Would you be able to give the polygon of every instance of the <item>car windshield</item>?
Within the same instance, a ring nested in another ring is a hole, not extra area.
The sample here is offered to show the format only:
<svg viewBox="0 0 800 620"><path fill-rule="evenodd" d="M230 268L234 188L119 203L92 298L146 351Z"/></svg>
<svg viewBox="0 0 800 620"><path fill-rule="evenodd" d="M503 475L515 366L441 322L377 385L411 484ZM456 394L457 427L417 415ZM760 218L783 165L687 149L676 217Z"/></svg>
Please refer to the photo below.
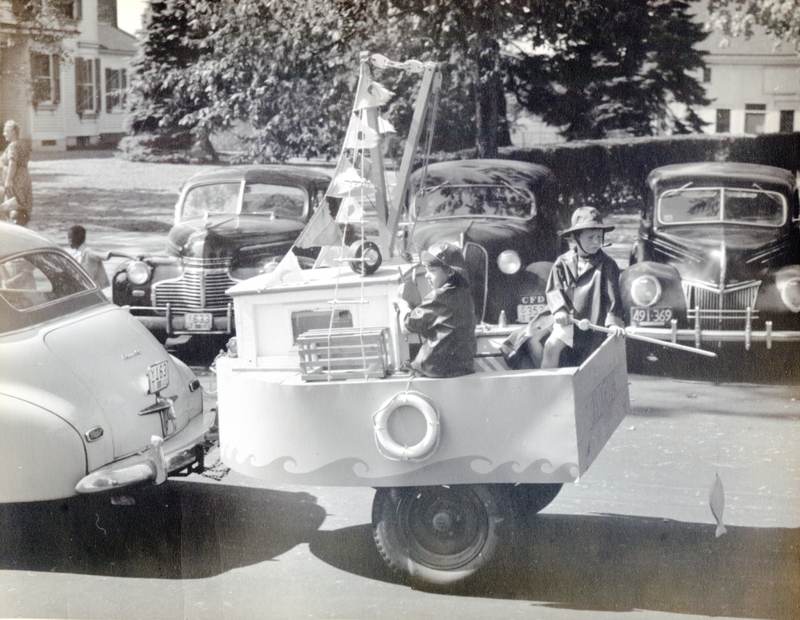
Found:
<svg viewBox="0 0 800 620"><path fill-rule="evenodd" d="M186 194L182 208L182 219L191 219L217 214L237 215L241 213L273 217L298 219L303 218L307 208L308 200L306 192L298 187L260 183L247 183L243 192L241 182L230 182L201 185L191 188ZM240 194L242 198L240 211Z"/></svg>
<svg viewBox="0 0 800 620"><path fill-rule="evenodd" d="M536 203L533 194L526 190L505 185L445 185L429 189L418 192L415 198L416 217L421 220L450 217L490 217L524 219L530 218L536 214Z"/></svg>
<svg viewBox="0 0 800 620"><path fill-rule="evenodd" d="M722 222L766 226L780 226L785 222L786 200L782 194L761 189L737 188L680 188L666 191L660 196L658 214L659 222L663 224L712 223Z"/></svg>
<svg viewBox="0 0 800 620"><path fill-rule="evenodd" d="M96 288L92 280L80 270L76 264L63 254L51 251L41 251L0 261L0 295L11 308L21 311L32 310ZM7 318L4 314L0 322L5 323Z"/></svg>

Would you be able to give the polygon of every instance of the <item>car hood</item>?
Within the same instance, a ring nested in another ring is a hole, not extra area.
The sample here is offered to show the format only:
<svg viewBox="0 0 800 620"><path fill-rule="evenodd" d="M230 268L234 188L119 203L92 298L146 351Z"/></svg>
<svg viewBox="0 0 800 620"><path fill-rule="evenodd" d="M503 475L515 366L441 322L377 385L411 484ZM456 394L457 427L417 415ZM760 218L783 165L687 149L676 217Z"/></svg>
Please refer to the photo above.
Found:
<svg viewBox="0 0 800 620"><path fill-rule="evenodd" d="M495 218L443 218L430 220L418 220L413 229L413 240L417 250L424 250L434 243L445 241L459 244L463 232L467 241L476 243L486 248L491 257L506 249L514 249L522 255L523 260L527 258L529 244L523 241L531 227L531 222L526 220L519 220Z"/></svg>
<svg viewBox="0 0 800 620"><path fill-rule="evenodd" d="M731 225L727 226L676 226L658 231L652 240L657 261L672 264L685 279L696 280L716 285L746 281L756 279L767 270L788 264L792 251L790 239L777 229Z"/></svg>
<svg viewBox="0 0 800 620"><path fill-rule="evenodd" d="M44 376L36 377L47 389L69 405L56 412L73 425L81 435L94 426L102 426L105 435L113 437L113 458L119 458L140 450L149 444L153 435L164 436L160 413L142 415L143 411L157 402L156 394L148 394L148 367L166 360L169 376L169 385L161 391L160 396L175 399L173 410L175 417L166 432L167 437L188 424L190 413L188 384L191 379L142 325L126 311L111 306L48 330L43 339L49 358L44 366L50 375L57 373L57 380Z"/></svg>
<svg viewBox="0 0 800 620"><path fill-rule="evenodd" d="M305 225L303 221L288 219L271 219L260 216L213 216L206 219L191 220L175 225L169 233L167 248L170 253L178 256L209 259L235 257L243 248L250 252L257 252L269 254L272 248L284 248L295 240Z"/></svg>

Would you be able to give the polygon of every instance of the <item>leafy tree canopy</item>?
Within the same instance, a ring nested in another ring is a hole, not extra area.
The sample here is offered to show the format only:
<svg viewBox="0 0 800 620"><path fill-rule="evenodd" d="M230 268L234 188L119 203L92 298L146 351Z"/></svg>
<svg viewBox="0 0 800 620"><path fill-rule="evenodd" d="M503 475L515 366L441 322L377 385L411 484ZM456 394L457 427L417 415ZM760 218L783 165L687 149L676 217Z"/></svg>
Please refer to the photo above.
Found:
<svg viewBox="0 0 800 620"><path fill-rule="evenodd" d="M793 45L796 51L800 54L800 3L796 0L709 0L708 8L710 16L709 26L719 30L729 36L752 36L754 26L764 27L767 34L774 36L778 41L786 41Z"/></svg>
<svg viewBox="0 0 800 620"><path fill-rule="evenodd" d="M351 106L360 50L369 50L400 61L411 58L443 62L444 80L435 148L476 148L480 156L490 156L510 141L506 119L506 93L514 94L523 106L560 128L567 138L599 138L616 129L642 135L668 128L679 132L697 129L701 124L691 107L706 104L701 86L687 73L703 66L701 55L692 48L704 35L687 13L687 3L679 0L478 0L217 0L152 0L134 78L133 127L150 131L183 128L201 135L245 123L252 128L248 161L283 160L291 156L335 156L339 151ZM410 122L417 78L385 70L377 79L397 94L388 107L389 117L402 135ZM689 112L681 119L672 104L682 104Z"/></svg>

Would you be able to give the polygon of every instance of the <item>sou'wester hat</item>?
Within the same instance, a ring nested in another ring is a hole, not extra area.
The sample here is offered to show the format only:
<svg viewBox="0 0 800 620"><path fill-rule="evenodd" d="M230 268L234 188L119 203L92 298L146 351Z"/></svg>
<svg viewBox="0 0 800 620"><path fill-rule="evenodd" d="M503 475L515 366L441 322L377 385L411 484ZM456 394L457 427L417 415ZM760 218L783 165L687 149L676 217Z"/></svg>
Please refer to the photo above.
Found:
<svg viewBox="0 0 800 620"><path fill-rule="evenodd" d="M420 255L420 260L423 265L446 267L450 269L468 281L469 277L466 262L460 249L454 244L447 242L441 242L430 246L427 251L422 251Z"/></svg>
<svg viewBox="0 0 800 620"><path fill-rule="evenodd" d="M603 218L599 211L593 207L579 207L574 212L571 219L571 226L558 234L565 235L587 229L600 229L604 231L609 231L614 230L615 226L603 223Z"/></svg>

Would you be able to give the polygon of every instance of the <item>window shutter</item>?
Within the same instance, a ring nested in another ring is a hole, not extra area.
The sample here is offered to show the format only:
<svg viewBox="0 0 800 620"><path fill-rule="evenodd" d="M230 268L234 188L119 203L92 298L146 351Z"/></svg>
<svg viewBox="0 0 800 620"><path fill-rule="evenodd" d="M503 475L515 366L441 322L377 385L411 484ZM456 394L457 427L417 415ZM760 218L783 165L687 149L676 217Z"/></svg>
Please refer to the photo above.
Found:
<svg viewBox="0 0 800 620"><path fill-rule="evenodd" d="M98 113L102 110L101 79L101 71L100 60L98 57L95 61L95 109Z"/></svg>
<svg viewBox="0 0 800 620"><path fill-rule="evenodd" d="M58 55L52 55L52 86L53 90L52 95L52 100L53 104L58 105L60 102L60 60Z"/></svg>
<svg viewBox="0 0 800 620"><path fill-rule="evenodd" d="M82 74L82 67L84 62L83 58L77 57L75 59L75 84L76 106L76 111L79 115L83 113L82 104L81 90Z"/></svg>

